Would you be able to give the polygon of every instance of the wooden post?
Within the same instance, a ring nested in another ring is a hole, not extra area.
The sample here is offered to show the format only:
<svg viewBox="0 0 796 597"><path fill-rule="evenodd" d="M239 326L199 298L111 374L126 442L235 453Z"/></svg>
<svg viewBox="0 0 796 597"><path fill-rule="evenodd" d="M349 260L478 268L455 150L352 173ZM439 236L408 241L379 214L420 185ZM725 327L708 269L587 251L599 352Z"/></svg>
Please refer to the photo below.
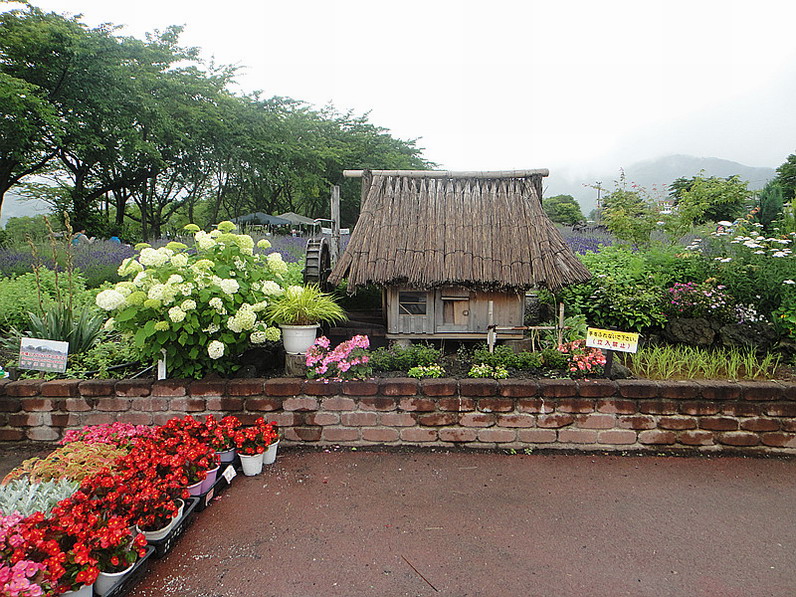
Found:
<svg viewBox="0 0 796 597"><path fill-rule="evenodd" d="M331 209L332 231L332 241L330 247L330 255L332 264L337 263L340 253L340 185L333 185L331 192Z"/></svg>
<svg viewBox="0 0 796 597"><path fill-rule="evenodd" d="M558 332L557 337L559 346L563 344L564 317L564 304L559 302Z"/></svg>

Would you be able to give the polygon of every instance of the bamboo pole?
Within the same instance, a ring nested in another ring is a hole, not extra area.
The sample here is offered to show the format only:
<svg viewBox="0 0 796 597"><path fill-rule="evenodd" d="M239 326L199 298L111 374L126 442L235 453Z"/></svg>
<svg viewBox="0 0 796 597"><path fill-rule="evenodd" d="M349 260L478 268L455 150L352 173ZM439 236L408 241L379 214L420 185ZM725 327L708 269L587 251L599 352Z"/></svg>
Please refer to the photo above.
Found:
<svg viewBox="0 0 796 597"><path fill-rule="evenodd" d="M377 176L402 176L418 178L486 178L490 179L501 178L520 178L532 176L549 176L549 169L530 169L526 170L494 171L452 171L398 170L371 170L370 173ZM343 170L343 176L347 178L357 178L362 177L365 170Z"/></svg>

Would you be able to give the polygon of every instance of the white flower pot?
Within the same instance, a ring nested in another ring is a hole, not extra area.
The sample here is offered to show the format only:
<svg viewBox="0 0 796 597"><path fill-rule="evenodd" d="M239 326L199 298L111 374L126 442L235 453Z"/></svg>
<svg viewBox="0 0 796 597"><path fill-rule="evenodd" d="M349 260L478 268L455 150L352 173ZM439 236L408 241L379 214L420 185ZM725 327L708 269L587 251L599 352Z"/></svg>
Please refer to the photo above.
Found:
<svg viewBox="0 0 796 597"><path fill-rule="evenodd" d="M263 464L263 453L253 455L239 454L240 459L243 472L245 476L256 476L262 472Z"/></svg>
<svg viewBox="0 0 796 597"><path fill-rule="evenodd" d="M133 566L132 563L128 568L120 572L114 573L108 573L100 571L94 586L94 595L98 597L102 597L111 590L120 579L132 570Z"/></svg>
<svg viewBox="0 0 796 597"><path fill-rule="evenodd" d="M304 354L313 344L316 338L317 330L320 326L316 324L310 325L280 325L284 347L286 352L290 354Z"/></svg>
<svg viewBox="0 0 796 597"><path fill-rule="evenodd" d="M277 455L279 439L271 444L267 447L264 453L263 463L266 465L270 465L274 463Z"/></svg>
<svg viewBox="0 0 796 597"><path fill-rule="evenodd" d="M62 597L93 597L93 592L94 584L90 585L81 585L80 589L69 591L62 593Z"/></svg>

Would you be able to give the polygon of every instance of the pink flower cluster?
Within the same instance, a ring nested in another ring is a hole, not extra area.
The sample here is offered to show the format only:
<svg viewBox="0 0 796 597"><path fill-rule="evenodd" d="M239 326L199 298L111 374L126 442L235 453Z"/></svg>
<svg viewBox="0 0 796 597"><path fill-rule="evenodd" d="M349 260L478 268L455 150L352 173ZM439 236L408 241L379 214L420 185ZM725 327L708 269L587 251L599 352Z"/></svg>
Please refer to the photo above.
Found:
<svg viewBox="0 0 796 597"><path fill-rule="evenodd" d="M4 556L0 562L0 595L11 597L39 597L45 594L45 589L49 590L49 585L42 579L47 568L43 563L39 563L24 559L20 559L11 566ZM6 555L21 546L25 541L24 536L16 531L23 518L20 514L14 513L8 516L0 515L0 555Z"/></svg>
<svg viewBox="0 0 796 597"><path fill-rule="evenodd" d="M596 367L600 367L604 366L606 362L606 358L604 354L600 349L586 346L584 339L569 342L559 346L558 350L568 356L568 368L571 373L590 373L594 371Z"/></svg>
<svg viewBox="0 0 796 597"><path fill-rule="evenodd" d="M369 338L365 335L358 335L330 350L330 340L324 336L317 339L307 352L305 362L308 368L308 376L312 379L322 379L341 380L362 379L370 375L369 356L366 350L369 346Z"/></svg>
<svg viewBox="0 0 796 597"><path fill-rule="evenodd" d="M112 424L104 424L86 427L81 429L68 430L64 436L60 443L65 444L76 441L79 441L91 444L108 444L120 447L124 447L131 443L134 438L139 437L154 437L154 428L143 425L134 425L125 423L116 422Z"/></svg>

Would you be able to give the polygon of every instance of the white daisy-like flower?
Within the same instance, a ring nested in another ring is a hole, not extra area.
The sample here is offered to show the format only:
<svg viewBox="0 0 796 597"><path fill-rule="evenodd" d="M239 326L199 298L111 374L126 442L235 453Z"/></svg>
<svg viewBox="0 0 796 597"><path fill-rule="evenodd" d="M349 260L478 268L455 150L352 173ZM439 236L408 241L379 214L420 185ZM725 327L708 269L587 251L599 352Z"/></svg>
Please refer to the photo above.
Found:
<svg viewBox="0 0 796 597"><path fill-rule="evenodd" d="M114 289L108 289L99 293L96 297L95 301L98 306L106 311L110 311L119 308L125 304L125 296L116 290Z"/></svg>
<svg viewBox="0 0 796 597"><path fill-rule="evenodd" d="M209 343L208 348L208 354L211 359L216 359L220 358L224 355L225 345L221 342L217 340L214 340Z"/></svg>

